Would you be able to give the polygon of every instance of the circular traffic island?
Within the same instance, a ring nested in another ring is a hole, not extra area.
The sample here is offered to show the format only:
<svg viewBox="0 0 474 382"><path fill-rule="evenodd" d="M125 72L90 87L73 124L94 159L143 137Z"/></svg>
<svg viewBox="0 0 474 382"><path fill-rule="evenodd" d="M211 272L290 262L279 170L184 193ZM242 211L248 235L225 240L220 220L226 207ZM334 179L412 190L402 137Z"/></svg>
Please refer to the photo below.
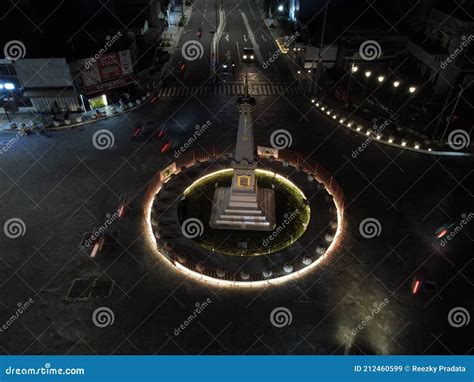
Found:
<svg viewBox="0 0 474 382"><path fill-rule="evenodd" d="M284 282L301 275L326 259L337 247L342 235L344 205L342 191L336 181L322 168L301 155L287 150L280 151L277 158L259 158L255 175L258 188L273 189L275 197L275 224L272 230L260 231L237 229L219 229L210 227L210 218L216 189L230 186L233 175L229 153L207 150L207 155L188 153L156 176L148 191L144 211L146 219L146 238L155 249L157 255L167 260L176 270L200 281L222 285L244 287L254 287Z"/></svg>
<svg viewBox="0 0 474 382"><path fill-rule="evenodd" d="M217 229L211 228L209 224L215 190L220 187L230 187L233 175L232 168L211 173L199 179L184 191L184 197L179 206L179 217L184 234L190 237L199 231L199 235L193 239L204 248L210 251L231 256L253 256L268 255L287 248L302 236L307 229L310 219L310 206L303 192L289 180L269 171L257 170L256 175L257 187L270 189L274 190L276 207L275 216L276 226L274 230L267 231ZM187 232L189 228L197 227L197 231Z"/></svg>

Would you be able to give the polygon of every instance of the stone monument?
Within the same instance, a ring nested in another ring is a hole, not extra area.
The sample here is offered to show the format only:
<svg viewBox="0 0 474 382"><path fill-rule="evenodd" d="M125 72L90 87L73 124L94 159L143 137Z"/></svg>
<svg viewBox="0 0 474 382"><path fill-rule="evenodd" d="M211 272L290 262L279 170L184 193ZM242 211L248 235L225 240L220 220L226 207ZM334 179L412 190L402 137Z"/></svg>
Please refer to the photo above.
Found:
<svg viewBox="0 0 474 382"><path fill-rule="evenodd" d="M275 211L275 197L273 189L258 188L255 174L256 162L254 154L254 143L252 115L251 111L256 104L255 98L251 97L248 90L248 80L246 75L243 95L238 99L239 121L236 145L232 160L233 176L231 187L220 187L215 190L210 222L210 227L218 229L247 230L272 231L275 227L276 222Z"/></svg>

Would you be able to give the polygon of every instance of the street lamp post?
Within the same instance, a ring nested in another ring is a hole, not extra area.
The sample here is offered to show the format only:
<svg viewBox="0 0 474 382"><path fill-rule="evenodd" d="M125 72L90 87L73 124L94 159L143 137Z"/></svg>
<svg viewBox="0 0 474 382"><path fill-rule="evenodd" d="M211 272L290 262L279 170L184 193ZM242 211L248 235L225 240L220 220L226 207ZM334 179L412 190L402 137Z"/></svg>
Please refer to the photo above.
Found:
<svg viewBox="0 0 474 382"><path fill-rule="evenodd" d="M348 86L346 94L346 106L350 104L349 103L350 97L349 97L353 73L355 73L358 71L358 67L355 64L355 58L353 58L352 64L350 69L349 80Z"/></svg>
<svg viewBox="0 0 474 382"><path fill-rule="evenodd" d="M372 72L370 71L366 71L364 74L366 78L364 90L364 98L366 97L367 93L369 79L371 76Z"/></svg>
<svg viewBox="0 0 474 382"><path fill-rule="evenodd" d="M396 91L400 84L400 81L394 81L393 84L393 91L390 102L390 108L391 110L392 106Z"/></svg>

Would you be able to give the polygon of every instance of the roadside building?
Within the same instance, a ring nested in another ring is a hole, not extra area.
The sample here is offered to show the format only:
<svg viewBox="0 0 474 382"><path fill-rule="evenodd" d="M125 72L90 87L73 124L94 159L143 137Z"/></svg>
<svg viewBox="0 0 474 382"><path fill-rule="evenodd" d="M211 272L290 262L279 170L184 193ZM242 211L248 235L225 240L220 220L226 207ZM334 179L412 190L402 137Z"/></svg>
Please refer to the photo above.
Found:
<svg viewBox="0 0 474 382"><path fill-rule="evenodd" d="M442 94L446 92L455 84L468 85L474 78L474 21L462 10L451 12L433 8L428 16L418 21L420 26L410 38L407 48L412 57L413 67L423 80L430 82L435 93Z"/></svg>
<svg viewBox="0 0 474 382"><path fill-rule="evenodd" d="M15 67L23 92L23 96L29 98L35 111L43 113L51 112L55 114L80 111L81 107L71 74L64 58L39 58L37 59L20 59L15 62Z"/></svg>

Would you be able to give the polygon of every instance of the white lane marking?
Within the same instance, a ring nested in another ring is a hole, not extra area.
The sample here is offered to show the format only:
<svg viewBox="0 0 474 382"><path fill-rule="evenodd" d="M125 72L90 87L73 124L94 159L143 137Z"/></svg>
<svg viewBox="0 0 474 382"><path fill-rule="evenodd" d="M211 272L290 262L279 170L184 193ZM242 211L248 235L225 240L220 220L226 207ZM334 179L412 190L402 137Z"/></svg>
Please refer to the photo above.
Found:
<svg viewBox="0 0 474 382"><path fill-rule="evenodd" d="M246 43L248 41L246 36L244 33L243 38Z"/></svg>
<svg viewBox="0 0 474 382"><path fill-rule="evenodd" d="M257 42L250 26L249 22L245 13L241 12L242 17L247 30L248 34L253 46L259 63L263 63L263 58L261 54L259 46Z"/></svg>
<svg viewBox="0 0 474 382"><path fill-rule="evenodd" d="M265 37L263 33L261 36L263 40L263 41L267 42L268 41Z"/></svg>
<svg viewBox="0 0 474 382"><path fill-rule="evenodd" d="M257 18L253 12L252 8L249 2L249 0L247 0L248 5L254 19L255 20L257 20Z"/></svg>
<svg viewBox="0 0 474 382"><path fill-rule="evenodd" d="M240 49L238 41L236 41L237 49L238 56L239 60L239 64L242 64L241 60L241 56Z"/></svg>
<svg viewBox="0 0 474 382"><path fill-rule="evenodd" d="M229 33L226 33L225 38L226 41L229 42Z"/></svg>

